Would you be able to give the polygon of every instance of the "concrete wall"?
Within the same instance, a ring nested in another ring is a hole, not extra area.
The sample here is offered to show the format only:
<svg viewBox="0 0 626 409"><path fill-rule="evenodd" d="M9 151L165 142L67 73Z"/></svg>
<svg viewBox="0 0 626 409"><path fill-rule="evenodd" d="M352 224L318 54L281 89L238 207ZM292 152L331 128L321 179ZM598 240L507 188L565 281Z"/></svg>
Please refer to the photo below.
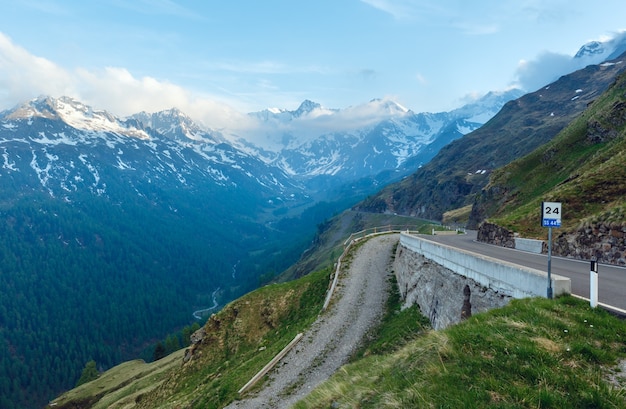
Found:
<svg viewBox="0 0 626 409"><path fill-rule="evenodd" d="M394 268L400 291L406 305L418 304L423 314L429 317L434 328L439 329L455 323L475 313L506 305L510 299L540 296L546 297L547 287L547 276L544 272L520 266L470 252L460 250L413 235L402 233L394 264ZM571 292L570 279L552 274L553 292L555 296Z"/></svg>
<svg viewBox="0 0 626 409"><path fill-rule="evenodd" d="M475 281L457 274L446 268L399 244L393 266L405 308L417 304L423 315L429 318L431 324L434 329L442 329L457 323L473 314L504 306L510 301L511 297L486 288Z"/></svg>
<svg viewBox="0 0 626 409"><path fill-rule="evenodd" d="M528 268L471 252L460 250L413 235L402 233L400 243L411 250L419 253L456 273L474 280L483 285L516 298L520 298L546 295L547 279L547 273L536 269ZM571 282L568 278L552 274L552 285L554 296L571 293Z"/></svg>
<svg viewBox="0 0 626 409"><path fill-rule="evenodd" d="M542 253L544 242L541 240L529 239L516 237L514 240L515 244L515 249L539 254Z"/></svg>

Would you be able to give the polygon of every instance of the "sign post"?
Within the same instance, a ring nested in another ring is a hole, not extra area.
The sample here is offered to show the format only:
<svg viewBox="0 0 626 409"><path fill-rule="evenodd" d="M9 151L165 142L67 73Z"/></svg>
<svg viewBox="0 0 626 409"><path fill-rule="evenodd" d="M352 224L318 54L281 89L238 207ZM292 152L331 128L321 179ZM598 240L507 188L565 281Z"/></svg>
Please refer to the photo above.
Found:
<svg viewBox="0 0 626 409"><path fill-rule="evenodd" d="M591 258L590 275L590 305L592 308L596 308L598 304L598 265L597 261L595 257Z"/></svg>
<svg viewBox="0 0 626 409"><path fill-rule="evenodd" d="M552 299L553 297L553 291L551 277L551 263L552 241L552 227L561 227L561 213L562 208L560 202L542 202L542 227L548 227L548 277L547 298Z"/></svg>

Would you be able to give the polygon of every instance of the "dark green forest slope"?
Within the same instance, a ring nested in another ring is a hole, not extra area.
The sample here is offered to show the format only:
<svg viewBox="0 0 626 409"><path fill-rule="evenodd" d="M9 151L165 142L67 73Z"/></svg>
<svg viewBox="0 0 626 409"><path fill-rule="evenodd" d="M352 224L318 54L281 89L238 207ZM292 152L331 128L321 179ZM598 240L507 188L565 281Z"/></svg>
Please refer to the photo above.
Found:
<svg viewBox="0 0 626 409"><path fill-rule="evenodd" d="M292 223L294 228L302 227L301 239L284 236L286 231L271 231L257 223L228 219L218 214L202 215L180 207L177 212L161 211L160 207L138 197L135 205L116 206L88 195L71 205L42 194L3 200L0 208L0 408L37 408L62 391L74 386L86 361L95 360L101 370L121 362L142 355L151 356L150 348L154 342L195 321L192 315L194 310L212 307L216 295L220 302L234 298L255 288L260 284L258 277L282 270L296 260L307 241L305 223L298 219Z"/></svg>

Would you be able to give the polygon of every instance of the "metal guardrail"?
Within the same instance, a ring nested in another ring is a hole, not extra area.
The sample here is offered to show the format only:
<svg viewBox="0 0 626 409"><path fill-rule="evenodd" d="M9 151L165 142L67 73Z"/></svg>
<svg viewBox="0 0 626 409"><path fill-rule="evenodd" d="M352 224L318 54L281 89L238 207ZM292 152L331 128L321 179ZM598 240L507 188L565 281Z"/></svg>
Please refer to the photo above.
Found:
<svg viewBox="0 0 626 409"><path fill-rule="evenodd" d="M298 333L292 341L282 350L267 364L244 385L238 392L240 395L245 393L261 379L265 375L299 342L302 339L303 335L302 333Z"/></svg>
<svg viewBox="0 0 626 409"><path fill-rule="evenodd" d="M405 224L406 225L391 225L368 228L352 234L344 241L344 252L339 256L331 285L329 290L327 293L323 307L322 312L326 310L329 304L337 284L337 283L342 261L350 249L353 244L365 238L367 238L382 234L397 233L404 232L410 234L420 234L420 230L411 230L410 227L416 227L418 226ZM431 230L433 235L438 234L437 232L446 232L443 234L458 234L458 229L452 230L447 226L446 230L440 231L433 229Z"/></svg>
<svg viewBox="0 0 626 409"><path fill-rule="evenodd" d="M411 233L420 233L415 230L411 231L408 225L389 225L387 226L375 227L362 230L351 234L344 242L344 251L339 257L336 266L333 278L322 308L323 313L329 305L337 284L342 262L344 258L348 253L352 245L363 239L383 234L387 234L404 232Z"/></svg>
<svg viewBox="0 0 626 409"><path fill-rule="evenodd" d="M389 225L385 226L369 228L352 234L344 242L344 252L339 256L332 281L329 289L327 292L324 304L322 310L323 313L330 303L333 294L337 285L339 275L342 261L354 244L363 239L373 237L378 235L405 232L408 233L418 234L419 230L410 230L409 225ZM292 341L247 383L238 392L241 396L255 384L276 365L276 363L286 355L302 338L303 334L299 333Z"/></svg>

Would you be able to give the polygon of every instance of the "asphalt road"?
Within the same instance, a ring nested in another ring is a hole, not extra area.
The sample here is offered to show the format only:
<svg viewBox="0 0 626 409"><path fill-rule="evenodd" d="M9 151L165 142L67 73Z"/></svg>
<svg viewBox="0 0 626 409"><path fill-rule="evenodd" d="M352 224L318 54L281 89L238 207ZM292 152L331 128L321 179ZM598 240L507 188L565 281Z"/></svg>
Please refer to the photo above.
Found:
<svg viewBox="0 0 626 409"><path fill-rule="evenodd" d="M424 238L461 249L510 262L543 271L547 273L547 255L538 254L481 243L476 241L476 231L469 231L464 235L453 235L425 236ZM598 300L601 305L622 314L626 314L626 268L603 264L598 264ZM590 295L590 261L584 261L552 256L551 261L551 273L571 278L572 294L588 299ZM546 279L546 295L548 284Z"/></svg>

